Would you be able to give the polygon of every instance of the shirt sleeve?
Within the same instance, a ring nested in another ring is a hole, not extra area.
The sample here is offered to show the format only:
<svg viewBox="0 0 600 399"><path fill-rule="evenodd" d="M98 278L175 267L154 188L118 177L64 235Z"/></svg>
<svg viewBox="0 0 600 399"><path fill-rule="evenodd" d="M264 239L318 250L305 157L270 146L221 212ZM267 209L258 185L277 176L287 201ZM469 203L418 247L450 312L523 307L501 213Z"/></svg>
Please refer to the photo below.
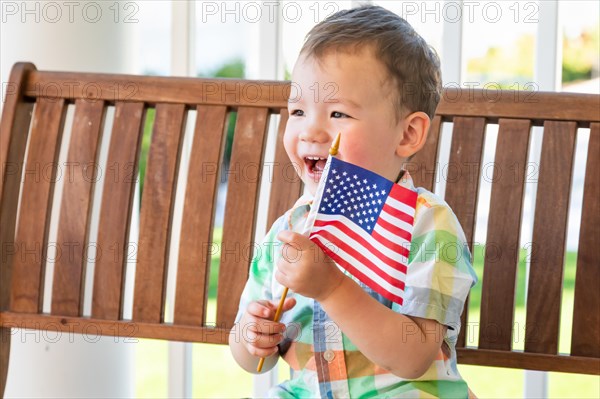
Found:
<svg viewBox="0 0 600 399"><path fill-rule="evenodd" d="M403 305L393 304L392 309L403 314L422 318L433 319L453 330L458 331L460 327L460 318L464 304L470 289L476 282L477 278L471 263L471 257L463 231L455 215L447 204L437 204L430 207L423 206L416 216L414 225L403 301Z"/></svg>
<svg viewBox="0 0 600 399"><path fill-rule="evenodd" d="M270 300L273 299L273 276L274 262L279 246L279 242L276 238L277 233L280 231L285 222L285 214L275 222L259 246L255 247L255 252L250 265L248 278L241 296L238 311L235 319L235 323L239 322L244 312L249 304L254 301L262 299Z"/></svg>

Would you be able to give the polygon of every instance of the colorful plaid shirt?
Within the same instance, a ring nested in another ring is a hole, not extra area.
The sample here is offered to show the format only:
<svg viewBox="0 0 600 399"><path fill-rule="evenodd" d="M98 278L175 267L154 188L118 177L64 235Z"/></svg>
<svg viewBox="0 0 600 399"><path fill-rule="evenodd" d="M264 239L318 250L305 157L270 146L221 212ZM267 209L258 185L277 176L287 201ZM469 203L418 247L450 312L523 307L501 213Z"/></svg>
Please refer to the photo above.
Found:
<svg viewBox="0 0 600 399"><path fill-rule="evenodd" d="M467 385L458 372L455 346L460 328L460 316L469 290L477 281L463 231L456 217L445 201L423 188L417 188L418 196L403 304L399 305L384 298L344 271L351 278L384 306L404 315L433 319L448 327L442 346L436 359L422 376L414 380L407 380L390 373L364 356L322 309L318 302L291 292L297 301L296 306L282 316L281 321L287 325L286 337L280 345L280 353L292 370L291 378L270 390L270 397L291 398L361 398L370 397L409 398L437 397L467 398ZM240 318L250 302L262 299L279 299L284 288L274 278L275 263L281 254L281 243L275 238L278 232L285 229L301 232L312 203L312 197L304 194L295 205L274 223L251 263L249 277L242 295L236 322ZM398 183L414 189L410 175L406 171ZM373 339L378 339L376 326L373 330Z"/></svg>

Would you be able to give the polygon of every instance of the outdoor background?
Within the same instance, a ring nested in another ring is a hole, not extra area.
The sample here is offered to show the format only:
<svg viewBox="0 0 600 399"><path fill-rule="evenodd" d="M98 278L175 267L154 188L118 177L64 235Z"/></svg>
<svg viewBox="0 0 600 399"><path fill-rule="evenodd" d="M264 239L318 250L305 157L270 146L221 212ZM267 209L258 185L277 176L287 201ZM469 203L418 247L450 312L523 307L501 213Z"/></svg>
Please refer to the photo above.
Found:
<svg viewBox="0 0 600 399"><path fill-rule="evenodd" d="M488 1L472 2L472 12L456 19L462 28L462 43L455 43L456 50L445 48L443 20L456 17L449 2L372 1L405 17L437 51L443 64L459 61L460 81L444 81L445 85L481 88L499 88L511 90L540 90L540 84L536 72L538 44L557 49L560 80L555 90L600 94L599 1L559 1L558 39L538 36L540 1ZM260 78L258 51L260 36L252 9L247 1L209 2L196 2L191 53L193 57L186 65L193 65L192 77ZM177 26L172 25L172 1L148 1L120 2L121 18L125 15L131 19L127 56L132 73L161 76L178 75L173 69L172 35ZM206 398L252 396L254 379L236 365L227 347L193 344L191 366L192 396ZM587 144L590 130L579 129L569 216L559 348L561 352L569 352L570 338L568 332L572 316L577 244ZM279 10L289 10L282 20L281 41L282 61L275 75L288 80L305 35L313 25L333 12L357 4L351 1L293 2L279 2ZM134 346L133 367L135 396L142 399L169 396L169 342L140 339ZM523 398L524 371L459 365L459 370L474 392L481 398ZM513 344L515 349L523 349L524 341L526 279L536 182L534 168L526 186L521 241L522 249L518 267L519 282L516 292ZM599 377L557 373L547 373L547 397L600 398L600 381ZM481 283L471 292L468 330L471 335L467 345L477 345ZM492 183L482 175L476 225L486 225ZM475 231L474 265L481 282L487 232L480 228ZM151 138L153 115L151 111L147 118L142 148L139 192L141 197L146 160ZM216 297L219 254L212 257L209 314L208 321L214 321L214 301ZM492 162L497 130L487 130L483 164ZM226 179L222 179L214 240L220 239ZM231 120L225 168L227 164L235 119L235 114ZM280 379L286 379L290 372L281 361L278 370ZM441 179L436 183L435 192L443 197L445 182ZM532 141L539 140L541 132L534 129ZM3 0L3 23L7 21L6 4ZM8 71L3 63L2 78L6 82Z"/></svg>

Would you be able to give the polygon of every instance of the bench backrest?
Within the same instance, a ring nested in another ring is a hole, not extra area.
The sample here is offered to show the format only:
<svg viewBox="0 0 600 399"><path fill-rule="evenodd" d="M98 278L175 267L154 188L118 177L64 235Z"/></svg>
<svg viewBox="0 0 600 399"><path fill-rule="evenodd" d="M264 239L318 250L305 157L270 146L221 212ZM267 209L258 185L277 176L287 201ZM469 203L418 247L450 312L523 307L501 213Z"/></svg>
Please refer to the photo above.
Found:
<svg viewBox="0 0 600 399"><path fill-rule="evenodd" d="M465 345L475 337L466 338L467 328L462 328L457 346L460 363L541 370L600 374L600 263L596 256L600 242L600 181L598 177L600 150L600 95L455 89L446 91L437 109L425 149L416 155L410 168L417 185L432 189L437 178L446 180L445 198L457 216L465 232L469 246L473 249L477 201L480 190L480 172L485 169L492 184L487 226L477 226L487 230L482 280L480 318L477 328L469 331L478 331L478 344L475 348ZM587 156L577 256L570 353L558 355L558 348L568 214L571 194L576 139L580 128L590 129ZM537 188L532 237L528 247L529 268L526 297L526 320L524 326L515 326L515 288L517 284L517 266L521 257L520 233L526 183L537 181ZM446 121L453 124L448 167L437 175L432 168L439 161L441 127ZM498 125L496 149L492 165L483 165L484 140L490 124ZM543 127L540 161L528 163L532 130L536 126ZM524 332L524 351L514 350L515 332ZM462 314L462 325L467 326L468 308Z"/></svg>
<svg viewBox="0 0 600 399"><path fill-rule="evenodd" d="M197 342L226 343L247 274L250 257L239 255L253 244L261 175L270 119L279 116L275 157L265 174L272 171L268 226L297 200L302 188L280 143L287 119L288 82L136 76L37 71L33 64L21 63L14 66L6 92L0 135L0 199L2 265L0 271L0 319L4 333L9 326L81 332L92 322L101 334L144 337ZM598 286L599 263L593 254L599 243L598 172L600 137L600 95L459 90L445 90L424 149L407 165L417 185L433 190L444 122L454 123L449 163L457 172L446 180L445 198L459 218L472 247L483 150L487 124L500 124L494 164L511 177L498 179L492 186L487 237L501 252L486 251L478 348L466 347L465 327L459 338L459 360L464 363L600 374L600 300ZM590 134L578 253L571 355L557 355L567 216L577 128L590 128ZM512 350L515 286L528 152L531 126L544 126L527 297L527 321L524 352ZM228 178L217 295L216 325L207 322L207 294L215 211L228 123L231 112L237 115L230 164L242 178ZM186 185L176 270L173 322L165 323L167 279L177 186ZM141 200L138 244L134 248L128 243L146 114L152 110L155 116ZM97 230L91 313L84 316L85 283L95 189L102 192ZM194 178L178 181L188 114L195 111L196 119L187 175ZM124 320L125 280L130 255L136 256L132 320ZM49 246L55 246L50 313L42 312ZM65 164L58 163L67 111L71 104L75 105ZM52 207L58 207L56 243L48 243ZM103 133L111 131L106 160L99 160ZM54 191L62 185L61 204L53 204ZM106 118L109 108L115 115L110 127ZM94 183L105 173L103 186ZM7 363L6 344L1 357Z"/></svg>

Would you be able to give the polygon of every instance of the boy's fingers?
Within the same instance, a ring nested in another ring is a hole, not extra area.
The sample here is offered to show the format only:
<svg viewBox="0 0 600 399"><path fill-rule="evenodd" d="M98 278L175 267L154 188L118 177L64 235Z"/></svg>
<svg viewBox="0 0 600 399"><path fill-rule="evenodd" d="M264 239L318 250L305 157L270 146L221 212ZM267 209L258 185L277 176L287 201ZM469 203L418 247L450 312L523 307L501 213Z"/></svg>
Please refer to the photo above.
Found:
<svg viewBox="0 0 600 399"><path fill-rule="evenodd" d="M268 319L272 319L275 313L277 306L278 302L273 305L273 301L264 300L261 300L250 303L247 309L248 312L254 316L261 318Z"/></svg>
<svg viewBox="0 0 600 399"><path fill-rule="evenodd" d="M282 230L277 234L276 238L283 243L296 248L300 250L311 242L309 238L304 235L288 230Z"/></svg>
<svg viewBox="0 0 600 399"><path fill-rule="evenodd" d="M248 352L252 355L258 357L267 357L272 355L278 351L278 349L276 346L272 348L266 349L258 348L252 345L248 345L247 348Z"/></svg>
<svg viewBox="0 0 600 399"><path fill-rule="evenodd" d="M286 298L284 302L283 309L281 310L286 311L287 311L293 308L296 304L296 299L294 298Z"/></svg>

